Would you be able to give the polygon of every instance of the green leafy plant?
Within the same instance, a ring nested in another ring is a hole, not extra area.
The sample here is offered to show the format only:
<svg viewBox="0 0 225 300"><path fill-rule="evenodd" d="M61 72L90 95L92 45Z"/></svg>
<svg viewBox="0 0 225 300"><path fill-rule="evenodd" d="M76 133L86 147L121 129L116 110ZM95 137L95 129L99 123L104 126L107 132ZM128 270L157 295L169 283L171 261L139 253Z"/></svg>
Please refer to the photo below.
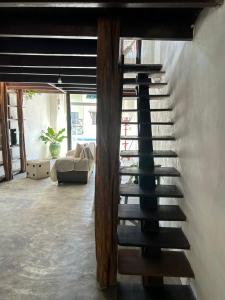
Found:
<svg viewBox="0 0 225 300"><path fill-rule="evenodd" d="M63 134L65 133L65 128L62 129L57 132L53 130L55 129L49 127L48 126L47 131L42 130L40 138L46 145L48 142L53 143L60 143L67 137Z"/></svg>
<svg viewBox="0 0 225 300"><path fill-rule="evenodd" d="M26 100L31 100L32 98L35 94L39 94L37 91L33 90L25 90L24 92L24 96Z"/></svg>

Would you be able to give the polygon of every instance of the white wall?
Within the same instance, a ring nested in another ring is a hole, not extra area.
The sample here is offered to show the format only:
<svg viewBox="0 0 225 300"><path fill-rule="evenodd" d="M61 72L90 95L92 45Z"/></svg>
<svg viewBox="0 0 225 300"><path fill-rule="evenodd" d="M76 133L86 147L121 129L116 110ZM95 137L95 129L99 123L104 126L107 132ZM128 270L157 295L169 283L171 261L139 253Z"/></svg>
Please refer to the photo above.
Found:
<svg viewBox="0 0 225 300"><path fill-rule="evenodd" d="M46 146L39 138L42 130L46 130L48 126L52 127L57 130L66 127L65 104L65 99L64 95L58 94L36 94L30 99L24 99L24 112L25 138L27 158L28 160L33 159L45 159L50 157L48 147L48 143ZM63 145L62 154L66 152L65 147L66 141Z"/></svg>
<svg viewBox="0 0 225 300"><path fill-rule="evenodd" d="M197 294L199 300L220 300L225 299L225 170L225 6L204 11L196 24L194 42L161 42L161 61L164 65L170 85L171 99L175 106L175 118L176 122L175 133L178 139L176 146L179 156L180 169L182 174L182 178L179 183L184 192L185 200L180 202L189 221L184 226L184 230L191 244L191 251L187 254L195 273L196 278L193 283L193 287Z"/></svg>

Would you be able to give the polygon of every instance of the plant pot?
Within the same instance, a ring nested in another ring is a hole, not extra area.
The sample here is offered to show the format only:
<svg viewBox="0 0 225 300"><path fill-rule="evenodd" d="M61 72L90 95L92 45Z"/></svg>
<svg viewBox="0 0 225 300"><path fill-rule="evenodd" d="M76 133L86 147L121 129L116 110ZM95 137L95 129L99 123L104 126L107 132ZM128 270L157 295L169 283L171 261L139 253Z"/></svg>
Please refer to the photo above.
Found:
<svg viewBox="0 0 225 300"><path fill-rule="evenodd" d="M61 147L60 143L50 143L49 149L51 154L51 157L54 159L58 158L60 154L61 148Z"/></svg>

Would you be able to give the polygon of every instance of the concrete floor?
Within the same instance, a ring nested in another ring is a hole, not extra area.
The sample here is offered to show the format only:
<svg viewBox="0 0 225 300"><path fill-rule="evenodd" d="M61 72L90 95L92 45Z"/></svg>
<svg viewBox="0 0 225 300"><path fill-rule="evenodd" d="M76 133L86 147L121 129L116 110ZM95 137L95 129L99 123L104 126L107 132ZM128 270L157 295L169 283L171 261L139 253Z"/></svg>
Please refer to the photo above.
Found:
<svg viewBox="0 0 225 300"><path fill-rule="evenodd" d="M89 300L116 299L115 291L102 292L98 289L95 277L95 251L93 211L92 213L94 190L94 175L88 185L65 185L59 186L47 179L37 181L24 178L19 178L7 183L0 183L0 300Z"/></svg>

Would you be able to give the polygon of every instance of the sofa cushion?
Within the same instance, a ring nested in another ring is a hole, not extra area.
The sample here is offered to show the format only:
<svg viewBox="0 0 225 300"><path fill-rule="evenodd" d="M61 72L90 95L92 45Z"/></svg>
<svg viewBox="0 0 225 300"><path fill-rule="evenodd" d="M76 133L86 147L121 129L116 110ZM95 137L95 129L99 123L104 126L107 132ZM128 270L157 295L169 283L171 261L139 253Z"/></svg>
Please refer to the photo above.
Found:
<svg viewBox="0 0 225 300"><path fill-rule="evenodd" d="M85 146L80 155L80 158L83 159L85 158L89 160L94 160L94 159L93 155L89 146Z"/></svg>
<svg viewBox="0 0 225 300"><path fill-rule="evenodd" d="M70 158L74 158L75 156L76 149L72 150L70 150L66 153L66 157Z"/></svg>
<svg viewBox="0 0 225 300"><path fill-rule="evenodd" d="M74 155L75 158L79 158L81 154L82 150L83 152L84 146L84 145L77 143Z"/></svg>
<svg viewBox="0 0 225 300"><path fill-rule="evenodd" d="M93 159L95 160L96 155L95 151L96 153L96 146L94 142L90 142L88 145L88 147L89 147L92 154Z"/></svg>

